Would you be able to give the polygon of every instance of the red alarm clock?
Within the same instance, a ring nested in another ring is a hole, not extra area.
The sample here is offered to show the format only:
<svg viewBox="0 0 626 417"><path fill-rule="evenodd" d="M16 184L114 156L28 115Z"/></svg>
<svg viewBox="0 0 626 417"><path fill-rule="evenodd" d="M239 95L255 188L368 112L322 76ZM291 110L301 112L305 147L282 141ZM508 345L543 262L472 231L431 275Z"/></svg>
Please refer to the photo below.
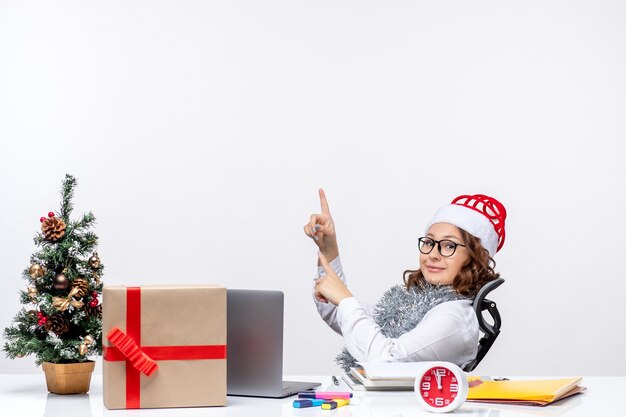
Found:
<svg viewBox="0 0 626 417"><path fill-rule="evenodd" d="M423 367L417 375L415 381L415 391L418 401L422 407L431 412L443 413L455 410L463 404L467 397L469 389L467 379L464 372L456 365L449 362L425 362Z"/></svg>

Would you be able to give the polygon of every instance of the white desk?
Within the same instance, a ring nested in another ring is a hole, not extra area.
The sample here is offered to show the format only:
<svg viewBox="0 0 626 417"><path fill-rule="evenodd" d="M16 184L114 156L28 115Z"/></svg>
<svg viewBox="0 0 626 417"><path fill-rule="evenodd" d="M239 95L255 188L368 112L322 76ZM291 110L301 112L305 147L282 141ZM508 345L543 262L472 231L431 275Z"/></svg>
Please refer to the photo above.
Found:
<svg viewBox="0 0 626 417"><path fill-rule="evenodd" d="M93 374L90 394L61 396L47 393L43 373L26 375L0 374L0 413L4 416L88 417L111 416L117 417L130 416L169 416L272 417L392 417L437 416L419 409L412 392L375 392L355 391L351 405L330 411L317 408L296 409L291 406L294 396L283 399L270 399L235 397L228 396L228 407L130 410L106 410L102 400L102 375ZM461 416L506 417L555 416L579 417L624 415L623 407L618 407L615 402L623 398L626 391L626 377L584 377L582 385L588 388L586 392L546 407L509 406L466 403L454 413L446 415ZM322 390L348 390L345 386L336 387L330 383L330 377L318 376L291 376L284 379L322 382Z"/></svg>

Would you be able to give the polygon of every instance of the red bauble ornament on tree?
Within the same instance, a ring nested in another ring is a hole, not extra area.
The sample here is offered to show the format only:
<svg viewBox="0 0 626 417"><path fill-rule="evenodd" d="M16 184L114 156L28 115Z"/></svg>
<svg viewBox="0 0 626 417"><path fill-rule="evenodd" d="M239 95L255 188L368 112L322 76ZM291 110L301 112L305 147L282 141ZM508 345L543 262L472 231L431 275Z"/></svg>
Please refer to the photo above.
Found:
<svg viewBox="0 0 626 417"><path fill-rule="evenodd" d="M97 299L93 299L89 302L89 306L91 307L95 307L98 306L98 301Z"/></svg>
<svg viewBox="0 0 626 417"><path fill-rule="evenodd" d="M48 214L48 217L51 218L55 217L55 216L54 212L50 211ZM43 223L46 219L46 217L40 217L40 222Z"/></svg>

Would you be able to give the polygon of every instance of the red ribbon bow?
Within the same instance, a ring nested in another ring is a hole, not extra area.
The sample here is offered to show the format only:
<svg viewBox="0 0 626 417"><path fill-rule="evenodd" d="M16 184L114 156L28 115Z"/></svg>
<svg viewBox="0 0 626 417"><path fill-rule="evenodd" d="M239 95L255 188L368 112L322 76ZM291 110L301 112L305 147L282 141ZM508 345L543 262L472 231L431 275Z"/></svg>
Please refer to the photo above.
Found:
<svg viewBox="0 0 626 417"><path fill-rule="evenodd" d="M151 358L142 351L132 338L115 326L108 334L107 338L128 360L135 369L149 377L158 369L158 364Z"/></svg>

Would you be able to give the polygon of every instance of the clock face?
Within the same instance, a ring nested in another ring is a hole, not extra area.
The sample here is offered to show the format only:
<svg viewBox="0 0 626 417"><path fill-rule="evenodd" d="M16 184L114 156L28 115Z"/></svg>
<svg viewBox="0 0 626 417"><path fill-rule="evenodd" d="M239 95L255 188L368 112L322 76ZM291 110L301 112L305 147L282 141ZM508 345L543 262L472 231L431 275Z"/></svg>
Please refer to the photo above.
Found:
<svg viewBox="0 0 626 417"><path fill-rule="evenodd" d="M419 383L419 391L418 395L430 406L434 408L441 408L450 406L454 401L459 393L461 383L453 372L445 367L441 366L435 366L426 370L423 374Z"/></svg>

